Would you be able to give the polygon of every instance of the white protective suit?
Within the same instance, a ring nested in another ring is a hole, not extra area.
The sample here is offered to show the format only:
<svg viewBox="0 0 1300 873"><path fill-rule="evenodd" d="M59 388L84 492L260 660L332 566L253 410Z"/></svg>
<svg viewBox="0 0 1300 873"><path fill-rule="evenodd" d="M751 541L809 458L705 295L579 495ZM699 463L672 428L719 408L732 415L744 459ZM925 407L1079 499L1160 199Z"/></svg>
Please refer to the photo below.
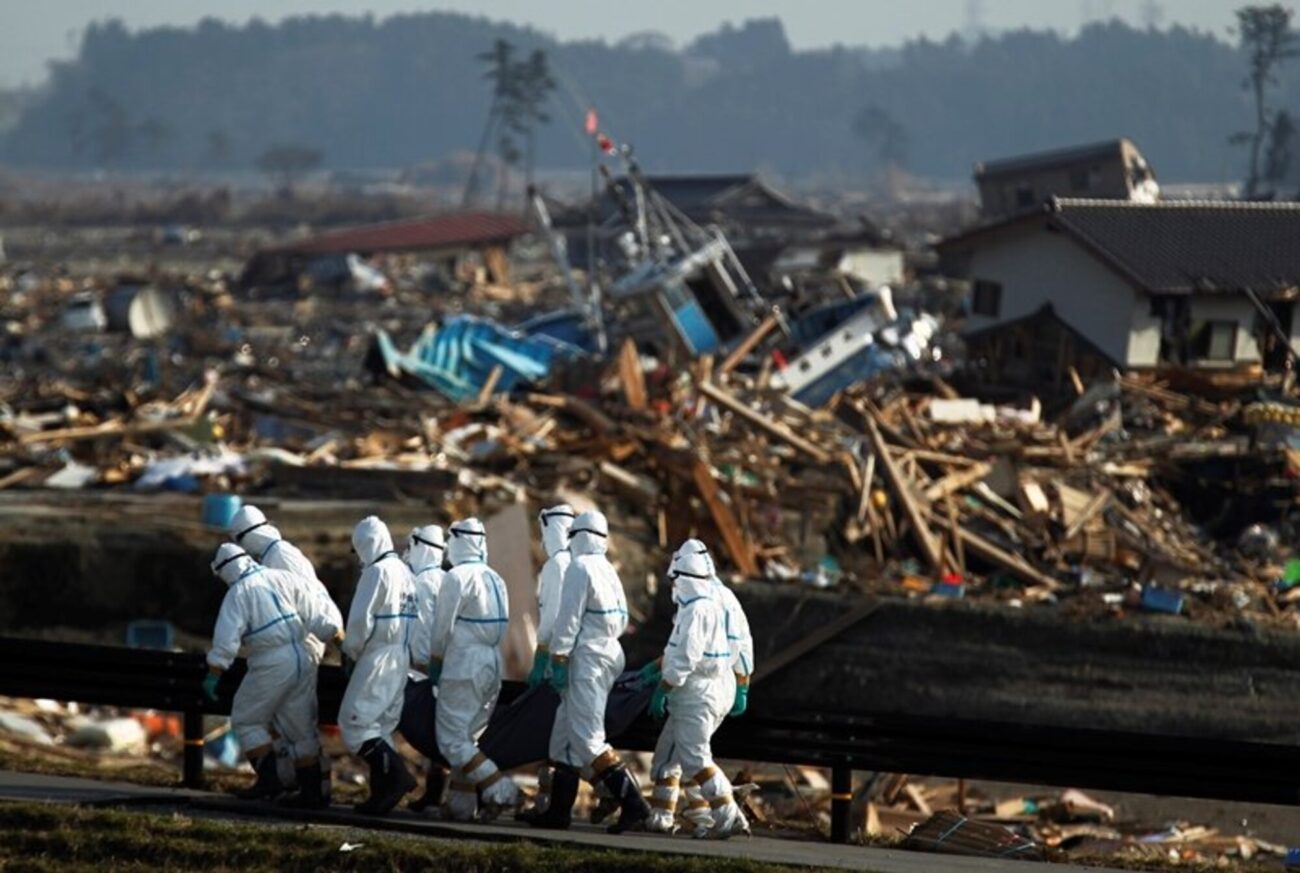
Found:
<svg viewBox="0 0 1300 873"><path fill-rule="evenodd" d="M687 539L674 554L674 561L692 555L703 555L707 562L708 570L718 589L719 598L725 615L725 626L730 649L732 653L732 668L739 681L748 681L755 669L753 640L747 616L734 592L721 581L706 545L698 539Z"/></svg>
<svg viewBox="0 0 1300 873"><path fill-rule="evenodd" d="M342 738L350 751L357 754L367 741L378 738L392 747L392 734L400 721L411 641L418 617L413 578L409 569L393 548L392 538L386 525L377 517L369 516L358 523L353 534L353 547L363 567L349 610L343 652L355 665L340 706L339 725Z"/></svg>
<svg viewBox="0 0 1300 873"><path fill-rule="evenodd" d="M413 574L417 605L419 615L418 626L411 638L411 658L414 669L421 672L426 671L431 655L431 645L435 622L438 597L446 575L442 568L446 545L442 527L438 525L429 525L411 530L405 559Z"/></svg>
<svg viewBox="0 0 1300 873"><path fill-rule="evenodd" d="M549 754L553 762L581 769L590 768L594 778L619 761L605 739L605 714L609 692L626 663L619 639L628 625L628 613L622 582L606 555L608 544L608 526L604 514L593 510L577 516L570 532L570 563L563 580L560 606L551 640L553 664L567 658L569 683L562 693L551 736Z"/></svg>
<svg viewBox="0 0 1300 873"><path fill-rule="evenodd" d="M499 575L488 566L485 528L479 520L471 517L451 525L447 554L450 564L439 595L431 646L431 659L440 670L435 730L439 749L453 769L448 805L449 816L462 821L473 816L477 794L491 807L509 806L518 802L518 789L477 746L477 740L486 727L500 691L502 680L500 645L508 630L509 608L506 585Z"/></svg>
<svg viewBox="0 0 1300 873"><path fill-rule="evenodd" d="M738 654L728 639L727 616L723 601L724 586L717 578L706 549L698 540L687 540L674 556L669 575L673 580L673 598L678 607L673 629L662 659L663 683L671 687L668 714L652 760L652 776L655 781L649 830L671 832L682 773L692 781L688 791L691 803L685 817L698 827L697 834L713 833L725 837L748 826L733 798L730 783L713 763L710 740L733 706L737 678L732 668Z"/></svg>
<svg viewBox="0 0 1300 873"><path fill-rule="evenodd" d="M319 608L332 616L337 627L343 627L342 615L325 586L320 582L314 566L301 550L283 538L279 530L269 522L263 512L257 506L245 505L236 513L229 527L232 540L246 551L260 564L268 568L291 572L305 580L310 592L319 602ZM329 640L321 640L312 635L308 638L308 647L316 663L320 663Z"/></svg>
<svg viewBox="0 0 1300 873"><path fill-rule="evenodd" d="M549 652L557 615L559 611L563 579L571 560L569 548L569 533L575 517L572 507L565 503L543 511L539 517L542 541L547 557L538 576L537 596L539 611L539 621L537 633L537 646L539 651Z"/></svg>
<svg viewBox="0 0 1300 873"><path fill-rule="evenodd" d="M234 697L231 719L239 744L248 751L272 744L271 725L274 720L295 760L308 760L319 754L320 746L316 716L315 667L305 645L308 634L331 640L339 631L331 616L322 611L301 581L292 574L259 566L243 549L233 544L222 544L211 567L228 586L213 633L213 644L206 661L224 672L242 651L247 659L248 671Z"/></svg>

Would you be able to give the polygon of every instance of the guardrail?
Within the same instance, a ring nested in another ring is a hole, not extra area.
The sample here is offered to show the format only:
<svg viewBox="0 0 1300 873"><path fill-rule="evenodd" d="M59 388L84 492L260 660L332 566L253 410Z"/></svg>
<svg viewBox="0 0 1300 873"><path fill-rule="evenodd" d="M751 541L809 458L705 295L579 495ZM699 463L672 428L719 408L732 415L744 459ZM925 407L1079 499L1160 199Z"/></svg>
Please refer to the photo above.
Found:
<svg viewBox="0 0 1300 873"><path fill-rule="evenodd" d="M896 772L1291 805L1300 803L1300 748L1276 744L997 722L846 711L782 712L780 701L757 697L746 717L726 722L712 744L719 758L820 766L832 770L832 839L845 842L852 831L851 808L853 770ZM184 728L183 783L191 788L203 786L203 714L229 715L231 697L245 669L241 661L223 676L217 702L208 701L199 690L206 667L201 655L50 642L0 637L0 695L181 712ZM321 667L319 686L321 721L334 721L346 682L339 667ZM658 727L646 716L616 740L622 749L652 751ZM521 683L506 683L501 699L507 702L523 690Z"/></svg>

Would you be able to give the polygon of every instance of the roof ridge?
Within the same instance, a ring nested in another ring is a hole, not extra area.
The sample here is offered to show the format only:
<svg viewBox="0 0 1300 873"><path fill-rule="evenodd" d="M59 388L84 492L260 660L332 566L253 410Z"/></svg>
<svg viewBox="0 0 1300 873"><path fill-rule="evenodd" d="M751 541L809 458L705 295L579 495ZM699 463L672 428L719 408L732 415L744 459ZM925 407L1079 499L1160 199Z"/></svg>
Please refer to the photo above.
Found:
<svg viewBox="0 0 1300 873"><path fill-rule="evenodd" d="M1151 203L1137 202L1129 200L1090 198L1073 198L1053 196L1050 201L1050 212L1060 212L1065 209L1083 207L1091 208L1096 207L1123 209L1188 209L1193 208L1244 211L1300 211L1300 202L1292 201L1256 201L1199 199L1185 200L1162 200Z"/></svg>

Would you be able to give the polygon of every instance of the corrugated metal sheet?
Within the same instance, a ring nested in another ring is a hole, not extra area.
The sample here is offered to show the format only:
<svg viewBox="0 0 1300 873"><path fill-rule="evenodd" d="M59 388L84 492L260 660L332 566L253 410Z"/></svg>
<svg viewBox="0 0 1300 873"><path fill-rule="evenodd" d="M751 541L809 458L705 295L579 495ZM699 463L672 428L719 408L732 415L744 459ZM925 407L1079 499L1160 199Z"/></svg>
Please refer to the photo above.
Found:
<svg viewBox="0 0 1300 873"><path fill-rule="evenodd" d="M505 242L528 233L531 225L518 215L476 211L381 223L338 230L275 247L270 251L293 254L331 254L352 252L365 253L447 249Z"/></svg>

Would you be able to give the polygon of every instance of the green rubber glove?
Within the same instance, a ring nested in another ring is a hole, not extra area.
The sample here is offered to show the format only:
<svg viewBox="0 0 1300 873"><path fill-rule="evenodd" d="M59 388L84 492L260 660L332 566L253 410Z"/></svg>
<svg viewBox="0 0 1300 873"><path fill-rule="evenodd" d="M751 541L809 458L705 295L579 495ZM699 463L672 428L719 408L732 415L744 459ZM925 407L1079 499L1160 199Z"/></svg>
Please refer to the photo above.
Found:
<svg viewBox="0 0 1300 873"><path fill-rule="evenodd" d="M442 661L438 659L433 659L429 662L427 673L434 685L438 684L443 666Z"/></svg>
<svg viewBox="0 0 1300 873"><path fill-rule="evenodd" d="M550 681L552 686L558 691L563 691L567 689L569 677L569 666L567 662L561 662L552 658L550 662L551 674Z"/></svg>
<svg viewBox="0 0 1300 873"><path fill-rule="evenodd" d="M733 706L729 712L729 716L736 717L744 714L747 710L749 685L738 685L736 689Z"/></svg>
<svg viewBox="0 0 1300 873"><path fill-rule="evenodd" d="M660 662L657 660L650 662L643 666L639 672L640 679L644 684L648 685L657 683L662 677L662 672Z"/></svg>
<svg viewBox="0 0 1300 873"><path fill-rule="evenodd" d="M350 657L345 654L341 654L341 668L344 674L345 678L350 680L355 666L355 662Z"/></svg>
<svg viewBox="0 0 1300 873"><path fill-rule="evenodd" d="M535 688L542 684L545 680L547 668L549 664L549 654L544 650L539 649L534 656L532 668L526 680L529 688Z"/></svg>
<svg viewBox="0 0 1300 873"><path fill-rule="evenodd" d="M652 717L657 720L661 721L666 718L666 708L670 689L666 688L661 682L655 689L648 710Z"/></svg>
<svg viewBox="0 0 1300 873"><path fill-rule="evenodd" d="M218 702L217 687L221 675L210 671L205 677L202 683L202 690L204 694L211 702Z"/></svg>

